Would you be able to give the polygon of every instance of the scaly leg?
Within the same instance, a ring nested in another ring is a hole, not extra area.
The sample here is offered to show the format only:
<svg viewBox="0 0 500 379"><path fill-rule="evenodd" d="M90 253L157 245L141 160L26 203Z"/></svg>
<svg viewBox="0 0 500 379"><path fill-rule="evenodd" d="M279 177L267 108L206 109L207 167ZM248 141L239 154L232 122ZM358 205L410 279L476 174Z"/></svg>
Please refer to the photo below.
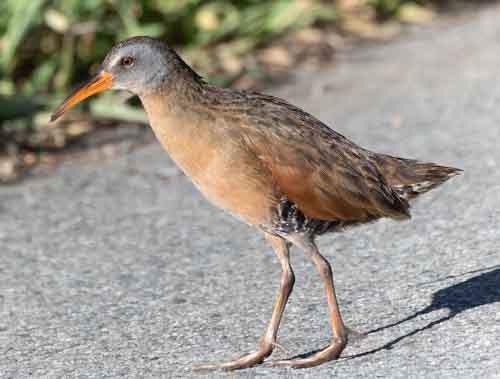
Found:
<svg viewBox="0 0 500 379"><path fill-rule="evenodd" d="M290 240L296 245L304 250L314 263L324 285L328 304L331 325L333 337L329 345L325 348L307 358L283 360L272 362L273 365L286 367L301 368L313 367L338 358L345 347L347 343L347 330L344 325L341 316L335 292L331 267L329 263L320 253L314 242L306 237L297 237Z"/></svg>
<svg viewBox="0 0 500 379"><path fill-rule="evenodd" d="M216 364L204 364L193 367L196 370L207 370L218 369L233 370L247 368L262 363L272 352L276 344L278 330L287 301L292 291L295 279L293 271L290 264L288 243L283 238L266 234L266 238L271 244L280 261L282 268L281 282L279 291L268 327L260 343L258 350L233 361Z"/></svg>

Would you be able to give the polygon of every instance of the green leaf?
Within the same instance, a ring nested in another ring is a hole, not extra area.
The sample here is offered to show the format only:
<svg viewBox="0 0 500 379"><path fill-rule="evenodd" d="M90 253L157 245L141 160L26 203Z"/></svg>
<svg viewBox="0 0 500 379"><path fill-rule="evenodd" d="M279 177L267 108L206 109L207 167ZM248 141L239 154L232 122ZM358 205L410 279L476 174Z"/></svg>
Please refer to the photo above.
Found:
<svg viewBox="0 0 500 379"><path fill-rule="evenodd" d="M22 41L24 36L40 17L40 9L46 0L8 0L7 6L11 13L11 16L8 22L6 33L4 37L5 45L1 59L1 63L5 70L9 72L17 48Z"/></svg>
<svg viewBox="0 0 500 379"><path fill-rule="evenodd" d="M25 98L17 97L6 97L0 96L0 123L3 121L16 119L19 118L26 118L32 116L36 112L43 108L42 104L35 103Z"/></svg>

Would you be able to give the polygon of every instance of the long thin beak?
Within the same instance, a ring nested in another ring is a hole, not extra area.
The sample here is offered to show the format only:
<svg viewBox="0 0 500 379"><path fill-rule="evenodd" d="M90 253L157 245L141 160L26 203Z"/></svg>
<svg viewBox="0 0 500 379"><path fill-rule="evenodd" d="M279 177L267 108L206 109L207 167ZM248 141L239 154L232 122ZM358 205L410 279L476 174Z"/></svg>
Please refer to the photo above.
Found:
<svg viewBox="0 0 500 379"><path fill-rule="evenodd" d="M67 97L51 116L50 122L52 122L56 120L67 110L71 108L85 99L93 95L108 89L112 88L112 74L105 71L101 71L98 75L80 87L73 91L73 93Z"/></svg>

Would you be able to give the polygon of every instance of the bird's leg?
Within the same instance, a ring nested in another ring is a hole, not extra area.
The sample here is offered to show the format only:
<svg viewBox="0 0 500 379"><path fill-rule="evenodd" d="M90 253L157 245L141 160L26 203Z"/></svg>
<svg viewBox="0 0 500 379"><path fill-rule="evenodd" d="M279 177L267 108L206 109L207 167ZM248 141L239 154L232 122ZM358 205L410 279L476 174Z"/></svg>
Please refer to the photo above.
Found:
<svg viewBox="0 0 500 379"><path fill-rule="evenodd" d="M276 299L271 318L266 331L261 340L258 350L233 361L216 364L204 364L193 367L196 370L205 370L218 369L233 370L247 368L261 363L272 353L273 349L277 344L277 336L278 330L287 301L292 291L295 280L294 274L290 263L289 252L289 243L282 238L266 234L266 238L271 244L280 261L282 268L281 282L278 295Z"/></svg>
<svg viewBox="0 0 500 379"><path fill-rule="evenodd" d="M307 255L312 259L324 285L326 294L333 337L329 345L323 349L306 358L283 360L272 362L273 365L297 368L304 368L316 366L321 364L338 358L345 347L347 343L347 331L342 320L335 292L331 267L329 262L321 255L313 240L302 238L291 241L298 246L304 249Z"/></svg>

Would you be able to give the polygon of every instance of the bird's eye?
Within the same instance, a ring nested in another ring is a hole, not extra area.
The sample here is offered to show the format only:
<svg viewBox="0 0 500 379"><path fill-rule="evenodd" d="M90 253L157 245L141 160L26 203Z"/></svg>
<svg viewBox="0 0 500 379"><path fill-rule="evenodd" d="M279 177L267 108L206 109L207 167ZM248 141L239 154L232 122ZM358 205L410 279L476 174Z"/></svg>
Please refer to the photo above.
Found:
<svg viewBox="0 0 500 379"><path fill-rule="evenodd" d="M129 67L133 65L135 60L131 57L123 57L120 62L121 65Z"/></svg>

